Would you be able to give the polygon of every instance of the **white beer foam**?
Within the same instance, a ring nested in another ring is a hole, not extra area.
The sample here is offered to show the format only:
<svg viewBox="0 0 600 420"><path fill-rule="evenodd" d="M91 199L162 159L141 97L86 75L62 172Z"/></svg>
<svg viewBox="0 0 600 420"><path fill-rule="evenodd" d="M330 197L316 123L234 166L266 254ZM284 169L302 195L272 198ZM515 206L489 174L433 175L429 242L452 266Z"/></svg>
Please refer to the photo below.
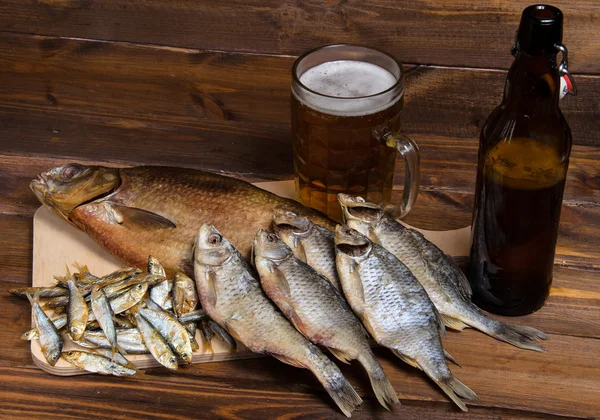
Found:
<svg viewBox="0 0 600 420"><path fill-rule="evenodd" d="M320 94L341 99L323 98L313 94L303 98L307 105L317 109L339 115L365 115L377 112L391 104L389 102L381 105L381 98L363 98L363 97L378 94L392 87L397 81L396 77L385 69L374 64L366 62L349 60L339 60L320 64L308 70L300 76L300 82L306 87Z"/></svg>

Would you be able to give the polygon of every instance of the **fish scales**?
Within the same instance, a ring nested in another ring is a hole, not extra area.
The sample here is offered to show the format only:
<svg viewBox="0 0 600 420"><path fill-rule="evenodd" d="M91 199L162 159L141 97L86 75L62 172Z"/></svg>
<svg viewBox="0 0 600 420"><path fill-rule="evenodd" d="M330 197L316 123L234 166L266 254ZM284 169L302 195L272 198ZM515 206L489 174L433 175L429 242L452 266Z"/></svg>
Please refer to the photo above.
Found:
<svg viewBox="0 0 600 420"><path fill-rule="evenodd" d="M390 349L402 360L415 367L422 369L462 410L468 411L459 396L469 399L476 398L475 394L452 374L446 363L440 335L443 325L439 315L424 289L406 266L380 245L372 242L368 238L346 226L337 226L336 231L336 261L345 296L367 329L379 344Z"/></svg>
<svg viewBox="0 0 600 420"><path fill-rule="evenodd" d="M473 327L495 338L521 348L537 351L544 351L537 341L548 338L544 333L534 328L513 324L500 322L488 316L470 301L472 292L467 278L453 260L416 230L405 227L375 204L366 202L362 199L340 194L339 198L347 224L387 249L407 266L423 286L449 328L461 330L467 327Z"/></svg>
<svg viewBox="0 0 600 420"><path fill-rule="evenodd" d="M254 271L241 255L213 226L203 225L199 233L195 248L196 272L196 283L202 306L213 320L228 331L231 335L247 346L253 352L270 354L288 364L309 369L318 379L343 412L349 417L362 401L334 363L329 360L323 353L296 330L265 295Z"/></svg>
<svg viewBox="0 0 600 420"><path fill-rule="evenodd" d="M399 404L398 398L382 368L372 352L367 339L368 335L344 299L328 280L305 263L294 256L291 249L276 236L265 231L259 231L255 239L255 265L260 275L260 280L264 290L299 331L314 343L328 348L337 358L346 363L357 359L367 371L378 401L386 408L391 404Z"/></svg>

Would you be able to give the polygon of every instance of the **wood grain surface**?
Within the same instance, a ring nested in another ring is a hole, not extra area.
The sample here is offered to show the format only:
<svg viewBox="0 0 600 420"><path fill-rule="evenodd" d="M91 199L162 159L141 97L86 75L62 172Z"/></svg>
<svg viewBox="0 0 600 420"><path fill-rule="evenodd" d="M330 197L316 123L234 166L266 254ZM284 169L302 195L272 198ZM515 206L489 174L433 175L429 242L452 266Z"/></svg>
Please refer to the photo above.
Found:
<svg viewBox="0 0 600 420"><path fill-rule="evenodd" d="M231 144L229 157L236 163L250 160L245 165L256 170L258 163L252 161L257 155L251 148L262 147L272 161L270 166L277 165L280 157L289 157L289 88L294 57L207 52L176 48L0 33L0 110L8 140L4 150L16 153L24 151L39 152L50 150L59 155L84 154L86 146L93 149L94 156L109 158L112 152L135 153L140 160L146 159L160 144L167 155L178 149L186 149L190 157L198 158L204 149L217 150ZM487 116L501 100L506 72L498 70L478 70L425 66L412 66L407 69L406 107L403 119L403 130L417 137L421 134L476 139ZM580 96L565 98L561 104L572 130L575 144L600 145L600 121L597 116L600 99L600 76L578 76L577 80ZM89 131L84 132L75 125L84 121L89 124ZM24 130L39 130L39 135L23 136ZM47 140L41 143L32 143L31 138ZM127 137L127 133L136 133L135 141Z"/></svg>
<svg viewBox="0 0 600 420"><path fill-rule="evenodd" d="M419 0L398 1L394 0L329 0L317 1L287 0L239 0L221 1L149 0L142 2L131 0L78 1L74 0L5 0L0 3L0 30L27 33L205 49L270 54L297 55L320 45L340 42L365 44L388 50L406 63L495 68L507 68L512 61L508 51L512 45L522 10L532 3L526 0L469 1ZM564 42L569 47L573 71L581 73L600 73L600 4L595 0L556 0L551 3L561 8L565 16Z"/></svg>

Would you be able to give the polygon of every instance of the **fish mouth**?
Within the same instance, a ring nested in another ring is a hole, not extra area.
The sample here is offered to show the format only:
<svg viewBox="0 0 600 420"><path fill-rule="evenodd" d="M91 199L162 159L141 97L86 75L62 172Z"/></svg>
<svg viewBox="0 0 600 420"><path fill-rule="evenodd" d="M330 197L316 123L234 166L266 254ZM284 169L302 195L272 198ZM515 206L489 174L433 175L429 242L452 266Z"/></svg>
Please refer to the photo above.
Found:
<svg viewBox="0 0 600 420"><path fill-rule="evenodd" d="M38 200L43 203L47 194L48 190L47 181L44 174L40 174L30 182L30 188Z"/></svg>
<svg viewBox="0 0 600 420"><path fill-rule="evenodd" d="M362 197L356 196L356 197L341 193L338 196L338 200L342 208L344 220L346 223L350 220L358 220L370 223L379 221L382 215L381 206L370 202L365 201Z"/></svg>
<svg viewBox="0 0 600 420"><path fill-rule="evenodd" d="M299 216L295 213L290 211L284 211L276 210L273 216L273 228L278 235L281 230L288 230L297 235L304 235L308 233L311 227L311 222L305 217Z"/></svg>
<svg viewBox="0 0 600 420"><path fill-rule="evenodd" d="M346 225L336 225L335 234L336 249L339 251L352 257L359 257L368 253L372 246L370 241L362 234Z"/></svg>

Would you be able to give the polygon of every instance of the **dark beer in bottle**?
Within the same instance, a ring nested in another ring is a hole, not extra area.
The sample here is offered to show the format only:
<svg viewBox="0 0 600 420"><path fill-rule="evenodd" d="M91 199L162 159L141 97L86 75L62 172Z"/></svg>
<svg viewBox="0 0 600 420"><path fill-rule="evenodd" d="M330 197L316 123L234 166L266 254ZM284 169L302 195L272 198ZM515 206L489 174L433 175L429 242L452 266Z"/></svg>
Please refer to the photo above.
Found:
<svg viewBox="0 0 600 420"><path fill-rule="evenodd" d="M522 15L513 52L515 59L508 73L503 101L489 116L481 133L468 275L473 291L473 301L485 310L504 315L522 315L538 310L549 295L562 199L572 140L570 130L559 108L562 75L570 77L566 65L566 49L562 44L562 12L554 6L536 5L525 9ZM556 61L558 52L562 53L563 62L558 67Z"/></svg>

